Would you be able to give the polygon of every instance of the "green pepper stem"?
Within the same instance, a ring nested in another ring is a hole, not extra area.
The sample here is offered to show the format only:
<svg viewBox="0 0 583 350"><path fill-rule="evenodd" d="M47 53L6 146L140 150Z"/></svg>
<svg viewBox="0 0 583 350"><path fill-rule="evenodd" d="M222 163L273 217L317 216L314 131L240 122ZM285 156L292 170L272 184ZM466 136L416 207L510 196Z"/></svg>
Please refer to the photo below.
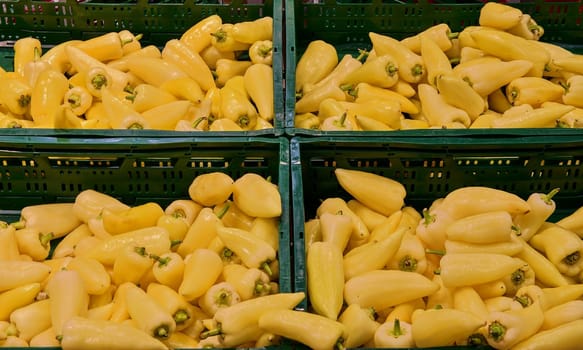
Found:
<svg viewBox="0 0 583 350"><path fill-rule="evenodd" d="M209 337L221 334L221 327L220 322L217 326L217 328L203 332L200 333L200 339L205 339Z"/></svg>
<svg viewBox="0 0 583 350"><path fill-rule="evenodd" d="M552 199L560 190L560 188L555 188L552 190L547 194L542 196L543 197L543 201L548 205L551 205L552 203Z"/></svg>
<svg viewBox="0 0 583 350"><path fill-rule="evenodd" d="M262 269L266 272L268 276L272 276L273 274L273 273L269 265L269 262L266 261L261 264Z"/></svg>
<svg viewBox="0 0 583 350"><path fill-rule="evenodd" d="M416 271L418 264L418 260L409 255L405 255L399 262L398 266L401 271L405 271L410 272Z"/></svg>
<svg viewBox="0 0 583 350"><path fill-rule="evenodd" d="M26 107L30 105L31 101L31 96L29 95L20 95L20 96L18 99L18 105L21 107Z"/></svg>
<svg viewBox="0 0 583 350"><path fill-rule="evenodd" d="M22 229L26 227L26 222L24 220L20 220L20 221L12 223L11 225L16 229Z"/></svg>
<svg viewBox="0 0 583 350"><path fill-rule="evenodd" d="M39 235L39 240L42 246L44 247L48 247L48 244L49 246L51 240L54 238L54 234L51 232L45 234L41 233Z"/></svg>
<svg viewBox="0 0 583 350"><path fill-rule="evenodd" d="M395 337L398 337L403 335L403 332L400 324L400 320L397 318L395 318L393 327L392 331L392 335Z"/></svg>
<svg viewBox="0 0 583 350"><path fill-rule="evenodd" d="M498 321L493 321L488 327L488 335L493 339L496 341L500 341L504 338L506 331L506 327Z"/></svg>
<svg viewBox="0 0 583 350"><path fill-rule="evenodd" d="M424 71L423 65L417 64L411 68L411 74L414 76L418 76L423 75Z"/></svg>
<svg viewBox="0 0 583 350"><path fill-rule="evenodd" d="M180 309L174 313L173 317L176 323L177 324L181 324L185 322L190 319L190 317L187 311L185 310Z"/></svg>
<svg viewBox="0 0 583 350"><path fill-rule="evenodd" d="M152 335L156 338L161 339L166 339L168 338L170 334L168 325L160 325L154 330L154 334Z"/></svg>
<svg viewBox="0 0 583 350"><path fill-rule="evenodd" d="M579 250L568 255L564 258L563 258L562 262L569 266L575 265L580 259L580 254Z"/></svg>
<svg viewBox="0 0 583 350"><path fill-rule="evenodd" d="M455 39L459 37L459 32L451 32L447 34L447 36L451 41L451 39Z"/></svg>
<svg viewBox="0 0 583 350"><path fill-rule="evenodd" d="M512 299L514 300L521 304L522 307L527 307L532 304L533 301L532 300L528 295L523 295L521 296L517 295Z"/></svg>
<svg viewBox="0 0 583 350"><path fill-rule="evenodd" d="M228 203L226 203L224 207L217 213L216 212L216 216L220 219L222 219L227 212L230 208L230 204Z"/></svg>
<svg viewBox="0 0 583 350"><path fill-rule="evenodd" d="M174 247L181 244L182 242L182 240L171 240L171 247Z"/></svg>
<svg viewBox="0 0 583 350"><path fill-rule="evenodd" d="M425 249L425 251L427 254L431 254L443 256L446 254L446 251L444 250L428 249Z"/></svg>
<svg viewBox="0 0 583 350"><path fill-rule="evenodd" d="M369 55L369 51L368 51L365 49L358 49L358 51L359 55L356 58L357 60L362 62L366 60Z"/></svg>

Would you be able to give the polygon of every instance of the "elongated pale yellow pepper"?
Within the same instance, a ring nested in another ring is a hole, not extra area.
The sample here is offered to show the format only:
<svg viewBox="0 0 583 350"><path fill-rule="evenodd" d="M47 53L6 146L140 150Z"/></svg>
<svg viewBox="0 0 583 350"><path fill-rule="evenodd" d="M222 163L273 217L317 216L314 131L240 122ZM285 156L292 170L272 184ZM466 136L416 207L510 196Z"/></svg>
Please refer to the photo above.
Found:
<svg viewBox="0 0 583 350"><path fill-rule="evenodd" d="M308 250L307 259L307 279L308 293L311 305L317 313L332 320L336 320L340 312L343 302L344 272L342 266L342 252L336 245L326 242L314 242Z"/></svg>
<svg viewBox="0 0 583 350"><path fill-rule="evenodd" d="M46 290L49 296L51 312L51 319L53 330L57 336L62 336L65 322L76 316L84 317L87 313L89 304L89 297L83 281L78 272L71 270L61 270L54 273L47 285Z"/></svg>
<svg viewBox="0 0 583 350"><path fill-rule="evenodd" d="M246 173L235 180L233 187L233 201L245 214L255 217L262 217L267 218L280 216L282 212L281 196L278 189L278 186L259 174L251 173Z"/></svg>
<svg viewBox="0 0 583 350"><path fill-rule="evenodd" d="M186 259L185 263L186 263L183 280L178 290L178 292L190 301L202 296L216 281L221 274L223 267L223 263L219 255L211 250L201 248L193 251Z"/></svg>
<svg viewBox="0 0 583 350"><path fill-rule="evenodd" d="M155 226L157 221L164 213L164 211L160 205L154 202L150 202L134 206L123 211L111 211L106 208L101 212L104 227L106 231L114 235L123 233L139 229Z"/></svg>
<svg viewBox="0 0 583 350"><path fill-rule="evenodd" d="M26 284L9 290L4 292L0 293L0 321L8 321L12 313L19 308L24 307L32 303L35 299L37 295L41 290L41 284L35 281L34 283Z"/></svg>

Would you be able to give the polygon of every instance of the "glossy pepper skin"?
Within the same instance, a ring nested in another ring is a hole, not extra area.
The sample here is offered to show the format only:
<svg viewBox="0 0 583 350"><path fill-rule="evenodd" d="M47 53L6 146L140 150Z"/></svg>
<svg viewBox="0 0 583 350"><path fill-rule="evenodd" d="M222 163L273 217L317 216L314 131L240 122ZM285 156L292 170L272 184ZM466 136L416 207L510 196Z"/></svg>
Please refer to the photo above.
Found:
<svg viewBox="0 0 583 350"><path fill-rule="evenodd" d="M144 290L137 286L132 284L126 291L125 296L125 301L129 315L136 323L140 329L150 336L159 339L166 339L176 330L176 323L172 315L166 309L161 306L149 295Z"/></svg>
<svg viewBox="0 0 583 350"><path fill-rule="evenodd" d="M37 282L26 284L0 293L0 321L8 321L12 313L16 310L32 303L35 299L37 295L41 290L41 284Z"/></svg>
<svg viewBox="0 0 583 350"><path fill-rule="evenodd" d="M544 102L551 101L560 101L562 96L563 96L564 90L559 84L554 83L547 79L540 77L520 77L510 82L506 87L506 95L510 103L514 105L528 104L536 108Z"/></svg>
<svg viewBox="0 0 583 350"><path fill-rule="evenodd" d="M482 96L487 96L499 89L505 86L511 81L515 79L526 75L533 65L532 62L522 59L518 59L507 61L502 61L496 58L485 58L473 60L469 62L456 65L453 69L453 73L469 83L471 87Z"/></svg>
<svg viewBox="0 0 583 350"><path fill-rule="evenodd" d="M251 99L254 103L261 118L270 121L274 119L274 101L273 94L274 96L273 79L273 70L270 65L260 63L256 63L247 68L244 74L245 87Z"/></svg>
<svg viewBox="0 0 583 350"><path fill-rule="evenodd" d="M483 26L495 28L502 30L506 30L515 26L519 23L522 16L523 15L521 10L512 6L500 3L487 3L480 9L479 24Z"/></svg>
<svg viewBox="0 0 583 350"><path fill-rule="evenodd" d="M248 268L259 268L263 269L269 274L271 274L268 264L276 259L276 253L271 245L257 237L250 234L244 230L228 227L219 227L217 230L217 235L223 242L227 248L235 253L243 262Z"/></svg>
<svg viewBox="0 0 583 350"><path fill-rule="evenodd" d="M460 339L466 338L480 328L484 323L482 319L471 313L455 309L442 308L444 309L437 309L417 310L412 313L412 327L411 331L414 342L417 347L434 347L451 345Z"/></svg>
<svg viewBox="0 0 583 350"><path fill-rule="evenodd" d="M265 312L259 319L259 327L275 334L298 341L308 346L313 349L332 349L338 346L342 346L345 335L345 328L343 324L337 321L331 320L323 316L295 310L280 309Z"/></svg>
<svg viewBox="0 0 583 350"><path fill-rule="evenodd" d="M89 295L81 278L78 272L71 270L61 270L54 273L47 285L46 290L49 296L51 302L50 306L51 310L51 321L54 331L57 336L62 336L65 323L70 319L76 316L85 317L87 314L89 303Z"/></svg>
<svg viewBox="0 0 583 350"><path fill-rule="evenodd" d="M575 276L579 274L583 266L583 262L580 257L583 251L583 245L581 239L573 232L565 229L557 225L550 224L546 224L530 239L529 243L536 249L544 253L547 258L554 264L561 273L567 276ZM556 243L561 241L561 245Z"/></svg>
<svg viewBox="0 0 583 350"><path fill-rule="evenodd" d="M535 335L540 328L544 319L544 315L541 306L539 302L535 302L528 306L501 312L493 312L489 315L485 329L485 334L488 344L496 349L508 349L528 338Z"/></svg>
<svg viewBox="0 0 583 350"><path fill-rule="evenodd" d="M382 310L388 307L393 306L425 296L432 294L440 287L437 284L422 275L416 273L393 270L373 270L375 271L366 272L347 281L344 288L344 296L347 304L358 304L362 307L374 307L375 310ZM379 286L377 289L371 286Z"/></svg>
<svg viewBox="0 0 583 350"><path fill-rule="evenodd" d="M213 14L199 21L187 30L181 35L180 40L192 50L192 51L200 53L204 49L211 44L212 33L219 29L222 24L222 19L219 15Z"/></svg>
<svg viewBox="0 0 583 350"><path fill-rule="evenodd" d="M449 124L457 122L462 124L467 127L471 124L471 119L466 111L450 104L444 99L444 95L440 94L438 90L428 84L418 84L418 93L421 104L421 108L430 126L445 127Z"/></svg>
<svg viewBox="0 0 583 350"><path fill-rule="evenodd" d="M37 282L43 282L49 275L51 271L51 267L41 262L20 260L5 260L0 262L0 292L4 291L27 284Z"/></svg>
<svg viewBox="0 0 583 350"><path fill-rule="evenodd" d="M91 320L81 317L73 317L64 324L61 345L64 350L81 348L86 349L121 349L135 348L157 350L164 350L168 348L162 342L155 338L132 326L122 323L104 320Z"/></svg>
<svg viewBox="0 0 583 350"><path fill-rule="evenodd" d="M441 276L445 285L449 287L455 287L475 285L497 280L513 272L521 266L521 262L505 255L492 253L481 253L467 254L459 253L457 254L447 254L441 258L440 262Z"/></svg>
<svg viewBox="0 0 583 350"><path fill-rule="evenodd" d="M370 31L369 36L376 54L381 56L387 54L392 56L395 60L399 68L399 77L408 82L413 83L418 83L426 74L426 69L422 57L411 50L401 42L389 36L379 34Z"/></svg>
<svg viewBox="0 0 583 350"><path fill-rule="evenodd" d="M342 260L342 252L337 245L327 242L314 242L308 250L307 259L307 281L308 293L311 304L316 313L333 320L337 319L343 304L343 289L345 281ZM334 270L329 270L332 266Z"/></svg>
<svg viewBox="0 0 583 350"><path fill-rule="evenodd" d="M311 41L297 63L296 68L295 92L302 92L305 85L317 83L331 73L338 64L338 56L334 46L322 40L314 40L316 41Z"/></svg>
<svg viewBox="0 0 583 350"><path fill-rule="evenodd" d="M45 234L50 232L53 234L53 238L58 238L62 237L70 232L80 224L80 220L75 216L72 210L73 204L71 203L54 203L50 204L33 205L25 207L21 210L21 216L19 222L13 224L20 228L23 224L25 228L31 228L36 229ZM55 217L63 218L60 220L54 220Z"/></svg>
<svg viewBox="0 0 583 350"><path fill-rule="evenodd" d="M528 197L527 202L531 209L526 213L515 217L513 221L517 228L517 233L521 239L528 241L539 229L551 215L555 212L556 204L552 198L560 191L557 187L547 194L543 193L533 193Z"/></svg>
<svg viewBox="0 0 583 350"><path fill-rule="evenodd" d="M223 262L218 254L211 250L201 248L194 251L186 259L183 280L179 287L178 292L190 301L202 296L216 281L221 274L223 267Z"/></svg>

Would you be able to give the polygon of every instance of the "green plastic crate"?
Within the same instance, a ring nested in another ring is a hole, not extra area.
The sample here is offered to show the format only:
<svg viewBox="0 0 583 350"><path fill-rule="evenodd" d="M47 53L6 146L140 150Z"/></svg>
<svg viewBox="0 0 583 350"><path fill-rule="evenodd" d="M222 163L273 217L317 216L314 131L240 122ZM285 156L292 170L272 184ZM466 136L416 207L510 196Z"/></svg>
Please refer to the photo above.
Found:
<svg viewBox="0 0 583 350"><path fill-rule="evenodd" d="M348 200L353 198L341 188L334 174L334 168L356 169L378 174L401 182L407 191L404 203L421 211L429 206L433 201L460 187L473 185L487 186L504 190L514 193L525 199L533 192L547 193L556 188L561 189L554 198L557 208L550 221L558 220L583 206L583 137L577 136L560 138L536 135L531 137L512 137L500 138L492 137L460 138L454 139L436 136L432 138L418 137L395 137L345 138L298 136L291 139L291 181L293 228L294 291L307 291L304 231L304 222L316 217L316 209L325 198L338 197ZM307 310L310 301L306 301L300 307Z"/></svg>
<svg viewBox="0 0 583 350"><path fill-rule="evenodd" d="M477 25L482 2L462 1L458 2L453 0L435 1L421 0L417 2L409 1L365 0L332 0L300 1L286 0L286 34L285 117L286 134L293 135L327 136L331 135L356 136L376 136L387 135L387 132L330 132L294 128L295 110L295 69L297 62L310 42L318 39L323 40L335 46L340 57L347 53L358 57L358 49L371 49L371 44L367 34L371 31L401 39L416 34L429 27L441 23L448 23L453 33L471 25ZM509 4L529 14L546 30L541 40L559 44L575 52L583 52L583 2L530 0ZM412 135L426 135L425 130L395 131ZM520 130L521 134L528 135L531 130ZM450 130L441 130L446 135Z"/></svg>
<svg viewBox="0 0 583 350"><path fill-rule="evenodd" d="M216 171L224 172L235 179L248 172L257 173L265 177L270 176L273 182L278 185L282 200L282 213L279 230L280 291L289 292L292 288L290 244L289 161L289 141L285 138L255 138L251 137L151 139L139 138L61 138L32 136L0 138L0 220L17 221L21 207L28 205L61 202L72 202L79 192L86 189L92 189L109 194L130 205L154 201L164 206L176 199L188 199L188 188L195 176Z"/></svg>
<svg viewBox="0 0 583 350"><path fill-rule="evenodd" d="M253 20L266 16L273 16L273 35L274 111L273 129L239 132L212 132L189 134L191 136L279 136L284 133L283 32L283 0L189 0L172 2L140 0L125 2L92 1L80 2L69 0L62 2L51 2L27 0L0 0L0 66L6 70L13 70L13 42L19 38L31 36L39 39L44 47L48 48L62 42L73 39L83 40L113 31L129 30L135 34L143 34L141 41L143 46L150 44L162 47L167 40L178 38L197 22L211 15L218 14L225 23L235 23ZM143 135L147 137L177 137L176 132L160 132L142 131L138 133L117 130L83 131L76 130L66 133L103 136L126 136ZM0 130L0 135L6 134L11 135L14 130ZM53 130L43 130L41 134L53 134Z"/></svg>

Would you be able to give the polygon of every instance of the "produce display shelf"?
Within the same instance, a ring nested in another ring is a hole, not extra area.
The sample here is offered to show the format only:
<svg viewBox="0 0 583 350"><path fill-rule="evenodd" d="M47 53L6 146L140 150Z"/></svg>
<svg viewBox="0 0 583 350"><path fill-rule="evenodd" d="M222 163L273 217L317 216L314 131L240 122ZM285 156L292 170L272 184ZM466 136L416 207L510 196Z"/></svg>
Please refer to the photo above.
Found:
<svg viewBox="0 0 583 350"><path fill-rule="evenodd" d="M284 112L283 55L284 51L283 32L283 0L233 0L229 1L205 0L189 0L174 2L156 2L145 0L125 2L94 1L78 2L74 0L55 2L24 0L0 0L0 66L6 70L13 70L13 44L17 39L31 36L39 39L46 49L68 40L84 40L113 31L129 30L135 35L142 34L141 45L155 45L162 48L168 40L178 38L197 22L211 15L219 15L224 23L236 23L255 20L270 15L273 19L273 55L274 117L272 129L238 132L207 132L194 135L190 132L177 133L173 131L155 133L156 137L175 137L179 135L220 137L224 135L239 136L281 136L284 132ZM146 137L153 136L147 131L133 132L113 131L114 136L133 136L142 134ZM88 132L97 135L111 135L111 130L95 132ZM0 136L12 134L13 130L0 130ZM66 130L65 134L77 134L80 130ZM53 131L57 134L64 134L60 131ZM51 134L51 130L41 132Z"/></svg>
<svg viewBox="0 0 583 350"><path fill-rule="evenodd" d="M405 205L412 206L420 212L435 200L443 197L454 189L466 186L487 186L508 191L525 199L533 192L549 193L554 188L561 189L554 198L557 209L550 220L557 220L573 212L583 205L583 137L547 137L541 135L532 137L482 138L448 138L436 136L431 138L351 137L321 137L299 136L292 138L290 142L291 165L293 229L294 291L307 291L304 231L304 222L316 217L316 209L325 198L338 197L348 200L353 198L341 188L334 174L336 168L354 169L369 172L393 179L403 184L406 190ZM308 301L300 306L307 310Z"/></svg>
<svg viewBox="0 0 583 350"><path fill-rule="evenodd" d="M310 42L314 40L323 40L335 47L340 58L347 53L357 58L359 49L370 50L371 44L367 33L374 32L400 39L414 35L434 25L441 23L447 23L453 32L458 32L468 26L478 25L479 14L484 2L478 1L430 1L334 0L300 1L286 0L285 37L286 46L285 101L285 130L288 135L333 136L365 136L396 135L425 136L426 130L400 130L385 132L324 131L299 128L294 127L295 113L295 66ZM576 53L583 53L583 4L579 1L555 1L534 0L507 3L530 15L546 30L541 40L558 44ZM513 131L526 136L530 134L530 129ZM472 134L474 129L469 129L464 134Z"/></svg>
<svg viewBox="0 0 583 350"><path fill-rule="evenodd" d="M177 138L173 139L116 137L100 138L70 138L29 136L25 137L0 137L0 220L11 222L18 220L20 211L23 206L50 203L73 202L77 194L86 189L91 189L111 195L129 205L136 205L151 201L157 202L163 207L176 199L188 199L188 188L195 176L216 171L226 173L235 179L246 173L256 173L270 178L278 185L282 200L282 212L279 228L279 285L281 291L288 292L292 290L290 239L289 168L289 141L285 138L235 137L213 138Z"/></svg>

